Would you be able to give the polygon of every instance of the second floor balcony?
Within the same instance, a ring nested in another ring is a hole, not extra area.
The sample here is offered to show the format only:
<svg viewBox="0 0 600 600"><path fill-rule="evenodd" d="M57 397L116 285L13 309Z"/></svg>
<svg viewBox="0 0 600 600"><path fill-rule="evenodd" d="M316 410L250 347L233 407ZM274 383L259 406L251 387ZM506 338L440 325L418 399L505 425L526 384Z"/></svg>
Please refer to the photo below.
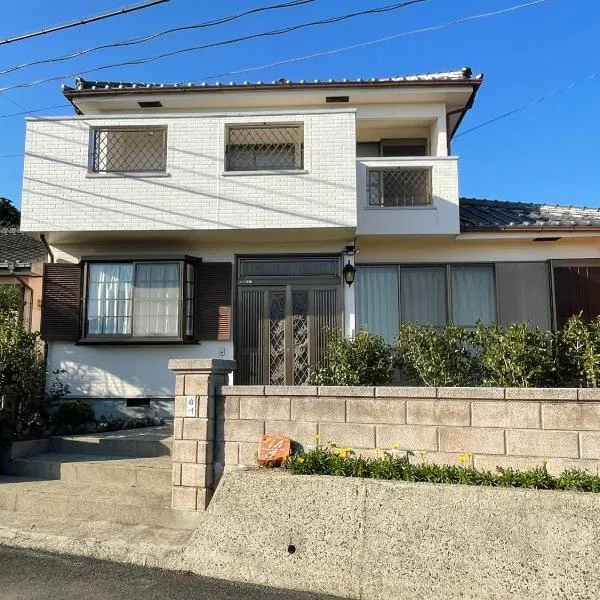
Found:
<svg viewBox="0 0 600 600"><path fill-rule="evenodd" d="M374 157L357 159L357 202L358 220L357 233L364 235L375 234L459 234L458 180L457 157L442 157L420 156L418 157Z"/></svg>

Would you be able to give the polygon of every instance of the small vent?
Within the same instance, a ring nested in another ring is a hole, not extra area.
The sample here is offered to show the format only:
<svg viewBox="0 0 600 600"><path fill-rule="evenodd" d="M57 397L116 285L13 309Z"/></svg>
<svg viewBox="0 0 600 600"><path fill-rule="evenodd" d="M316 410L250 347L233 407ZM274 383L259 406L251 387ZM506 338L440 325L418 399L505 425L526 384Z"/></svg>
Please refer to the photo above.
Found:
<svg viewBox="0 0 600 600"><path fill-rule="evenodd" d="M349 102L349 96L327 96L326 99L326 103L345 103Z"/></svg>
<svg viewBox="0 0 600 600"><path fill-rule="evenodd" d="M163 106L161 102L159 101L142 101L137 104L142 108L159 108Z"/></svg>
<svg viewBox="0 0 600 600"><path fill-rule="evenodd" d="M126 400L126 408L143 407L150 406L150 399L148 398L130 398Z"/></svg>

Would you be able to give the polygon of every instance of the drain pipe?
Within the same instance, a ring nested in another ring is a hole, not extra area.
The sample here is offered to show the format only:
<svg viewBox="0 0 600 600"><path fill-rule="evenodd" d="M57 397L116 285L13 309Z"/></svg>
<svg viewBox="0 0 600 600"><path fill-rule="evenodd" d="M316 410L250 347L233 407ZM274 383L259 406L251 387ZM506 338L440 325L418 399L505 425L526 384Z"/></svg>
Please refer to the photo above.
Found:
<svg viewBox="0 0 600 600"><path fill-rule="evenodd" d="M54 263L55 262L55 258L53 253L47 240L45 234L41 233L40 238L45 247L50 258L50 263Z"/></svg>

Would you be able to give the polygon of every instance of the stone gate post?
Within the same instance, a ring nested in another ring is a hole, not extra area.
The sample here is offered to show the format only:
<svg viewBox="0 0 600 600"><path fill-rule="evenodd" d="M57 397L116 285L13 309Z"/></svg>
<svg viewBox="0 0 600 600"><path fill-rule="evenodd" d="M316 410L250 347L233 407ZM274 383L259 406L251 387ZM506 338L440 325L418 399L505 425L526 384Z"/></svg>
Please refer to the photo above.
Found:
<svg viewBox="0 0 600 600"><path fill-rule="evenodd" d="M236 361L215 359L171 359L167 365L176 374L173 447L172 456L173 463L172 492L172 508L186 510L204 510L210 501L213 490L214 469L213 465L215 430L216 398L220 393L221 387L227 384L228 374L236 369Z"/></svg>

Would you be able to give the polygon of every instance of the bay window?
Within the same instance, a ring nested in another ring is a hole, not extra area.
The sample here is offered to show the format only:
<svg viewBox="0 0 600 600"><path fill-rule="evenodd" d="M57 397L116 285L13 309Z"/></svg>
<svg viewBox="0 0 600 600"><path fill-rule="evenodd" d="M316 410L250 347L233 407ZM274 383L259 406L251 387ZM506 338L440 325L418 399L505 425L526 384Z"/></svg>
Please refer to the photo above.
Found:
<svg viewBox="0 0 600 600"><path fill-rule="evenodd" d="M159 261L111 262L89 262L87 269L87 293L85 334L88 339L114 338L156 340L181 340L192 337L194 332L193 318L194 296L194 264L184 261Z"/></svg>
<svg viewBox="0 0 600 600"><path fill-rule="evenodd" d="M383 336L386 342L393 343L400 325L416 322L440 327L450 323L473 328L479 321L486 325L496 323L496 299L494 266L486 264L457 265L423 265L357 266L356 288L357 323L359 327L366 327L369 331Z"/></svg>

